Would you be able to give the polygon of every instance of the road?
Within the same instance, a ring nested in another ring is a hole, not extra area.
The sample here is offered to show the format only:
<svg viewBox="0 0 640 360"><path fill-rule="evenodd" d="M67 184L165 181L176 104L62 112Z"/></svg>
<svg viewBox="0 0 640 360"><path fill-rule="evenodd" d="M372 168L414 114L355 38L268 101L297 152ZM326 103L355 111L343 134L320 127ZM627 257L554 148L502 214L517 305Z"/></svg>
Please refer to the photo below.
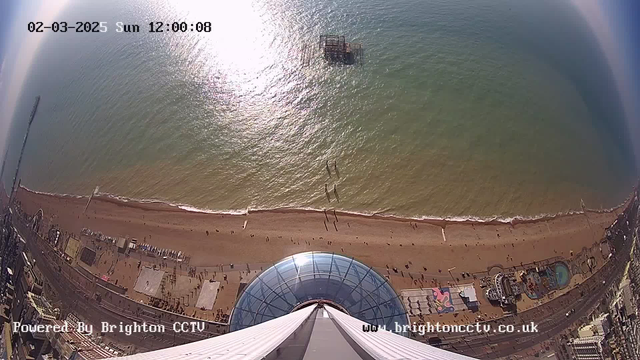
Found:
<svg viewBox="0 0 640 360"><path fill-rule="evenodd" d="M499 324L514 324L516 331L521 328L522 324L536 323L538 332L529 334L517 333L496 333L471 337L467 336L447 341L452 350L479 358L489 358L493 359L510 355L529 348L548 340L565 331L570 325L586 316L602 301L611 285L616 284L620 277L626 263L623 258L616 265L603 269L577 288L539 307L534 316L527 316L526 312L520 315L515 316L507 321L491 321L492 329L496 330ZM568 316L565 315L572 310L576 310ZM584 296L580 296L580 291L584 291ZM601 281L605 279L605 285Z"/></svg>
<svg viewBox="0 0 640 360"><path fill-rule="evenodd" d="M627 242L619 239L613 241L613 246L616 250L615 255L599 271L577 287L543 305L516 315L483 323L491 325L492 330L497 330L499 325L514 325L517 330L523 324L536 323L538 331L532 334L491 332L482 334L438 334L443 341L442 348L477 358L488 358L492 359L508 356L542 343L562 333L574 323L584 318L606 297L607 291L612 285L617 284L628 261L632 241L629 235ZM71 309L95 325L105 321L114 324L130 324L134 321L141 323L144 319L139 318L114 305L101 304L91 298L87 299L82 288L65 277L58 267L69 266L53 250L48 243L39 240L17 220L14 223L25 240L30 251L46 278L47 283ZM111 334L116 341L133 344L137 351L158 349L178 344L188 343L201 338L177 334L170 329L163 334L133 334L129 336L118 333ZM147 322L157 323L157 318ZM575 310L567 318L566 313ZM636 218L634 212L630 218Z"/></svg>
<svg viewBox="0 0 640 360"><path fill-rule="evenodd" d="M121 324L129 324L146 322L156 324L160 322L156 319L145 319L111 305L104 300L101 304L79 286L77 286L63 275L62 266L69 266L54 251L49 245L40 241L18 220L14 220L14 226L25 240L29 251L41 272L45 276L44 283L53 289L63 306L63 314L71 310L92 324L96 332L103 321L116 325ZM162 321L166 328L166 332L153 334L147 333L133 333L128 336L124 333L116 332L107 335L117 343L132 344L137 352L159 349L200 340L207 337L203 334L180 334L173 331L171 323Z"/></svg>
<svg viewBox="0 0 640 360"><path fill-rule="evenodd" d="M521 329L521 325L533 322L537 325L537 332L528 334L522 332L506 333L464 334L441 334L443 341L443 348L474 357L492 359L509 356L542 343L564 332L574 323L588 316L595 307L606 298L610 288L617 286L623 274L626 265L630 259L630 251L632 244L631 236L627 236L628 240L618 239L614 241L615 255L600 270L578 286L570 291L540 306L509 318L505 318L483 323L491 325L491 329L498 330L498 325L514 324L516 330Z"/></svg>

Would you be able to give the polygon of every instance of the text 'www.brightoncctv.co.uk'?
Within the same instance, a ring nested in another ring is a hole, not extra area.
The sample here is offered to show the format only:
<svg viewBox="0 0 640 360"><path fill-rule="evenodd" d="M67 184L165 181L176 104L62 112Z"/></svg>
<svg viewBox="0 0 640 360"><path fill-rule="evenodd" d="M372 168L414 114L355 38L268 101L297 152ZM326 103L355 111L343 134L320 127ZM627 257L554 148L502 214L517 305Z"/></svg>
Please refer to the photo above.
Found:
<svg viewBox="0 0 640 360"><path fill-rule="evenodd" d="M394 328L388 328L385 326L368 325L363 325L363 332L392 331L399 333L403 333L410 332L421 335L432 333L462 333L466 334L477 333L538 333L537 324L533 323L519 325L505 324L500 324L496 326L489 324L482 324L478 323L472 324L456 324L452 325L448 324L432 323L427 322L419 325L415 323L411 325L405 325L395 324Z"/></svg>

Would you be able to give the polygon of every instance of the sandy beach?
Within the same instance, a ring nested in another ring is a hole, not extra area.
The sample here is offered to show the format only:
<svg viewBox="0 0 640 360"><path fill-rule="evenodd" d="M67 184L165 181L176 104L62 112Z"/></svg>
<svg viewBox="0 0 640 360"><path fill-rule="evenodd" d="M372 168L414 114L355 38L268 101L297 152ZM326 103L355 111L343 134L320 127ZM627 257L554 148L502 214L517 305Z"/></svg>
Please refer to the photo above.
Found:
<svg viewBox="0 0 640 360"><path fill-rule="evenodd" d="M413 221L393 218L371 217L338 213L289 210L253 212L248 215L212 214L187 211L161 203L122 202L109 197L95 196L87 211L83 214L88 199L35 193L22 188L18 192L17 198L28 213L34 213L41 208L44 213L45 224L59 224L65 231L77 234L85 227L111 236L132 237L155 246L182 251L191 257L190 266L211 266L219 264L272 263L286 256L305 251L328 251L352 256L374 267L390 267L417 272L436 273L455 266L458 271L473 272L486 271L491 265L513 266L556 256L569 257L571 251L578 252L584 247L589 247L602 238L604 231L615 219L622 207L606 212L589 212L515 224L487 223L466 223L442 221Z"/></svg>
<svg viewBox="0 0 640 360"><path fill-rule="evenodd" d="M188 264L197 273L222 283L213 311L202 311L191 304L184 309L189 316L218 321L218 315L230 314L242 283L247 283L263 269L287 256L306 251L328 251L356 258L388 277L395 290L441 286L461 281L461 272L467 272L483 277L494 265L506 268L551 259L572 259L587 253L600 259L599 241L627 203L609 211L589 211L585 213L505 223L499 221L481 222L460 222L440 220L416 220L318 211L292 210L258 211L247 214L216 214L188 211L167 204L124 201L103 195L93 197L86 211L88 198L37 193L20 187L16 197L25 212L33 214L42 208L44 214L42 231L53 224L87 243L90 239L79 234L83 228L102 232L105 236L137 238L138 242L183 252L190 258ZM148 302L149 298L132 290L139 272L138 261L144 266L174 267L168 261L143 257L137 254L127 257L120 256L114 248L102 248L96 263L90 267L76 263L99 277L107 273L111 281L129 289L127 296L136 301ZM465 312L461 314L432 314L420 319L411 315L411 321L439 321L445 323L471 322L476 315ZM482 295L479 303L480 314L486 319L495 319L504 315L499 307L489 305ZM180 290L170 289L176 298L193 302L198 288ZM521 312L538 306L542 303L525 299L517 305ZM466 280L473 282L477 292L482 292L479 280ZM178 267L179 276L186 276L188 267ZM571 280L574 285L587 278L580 275ZM597 268L603 266L603 261L598 261ZM198 281L187 286L197 287Z"/></svg>

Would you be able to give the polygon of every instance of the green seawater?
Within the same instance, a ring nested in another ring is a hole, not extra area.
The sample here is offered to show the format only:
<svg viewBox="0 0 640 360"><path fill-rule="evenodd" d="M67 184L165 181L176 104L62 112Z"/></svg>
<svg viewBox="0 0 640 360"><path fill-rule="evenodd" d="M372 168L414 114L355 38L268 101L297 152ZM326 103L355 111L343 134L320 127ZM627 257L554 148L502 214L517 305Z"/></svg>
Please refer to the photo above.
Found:
<svg viewBox="0 0 640 360"><path fill-rule="evenodd" d="M313 1L290 0L178 1L70 1L58 21L107 21L109 32L96 34L67 33L47 34L24 86L12 129L8 169L14 167L34 96L43 96L24 157L21 175L23 186L43 192L88 195L98 184L101 191L130 198L153 199L219 211L282 207L333 208L365 213L382 212L403 216L490 217L528 216L579 210L581 198L588 208L607 208L619 204L629 193L637 175L618 95L606 60L588 26L568 1L448 0L359 0ZM329 66L316 56L309 67L301 67L300 52L304 44L316 48L320 34L342 34L365 47L364 66ZM212 22L211 33L148 33L150 21ZM116 33L117 21L141 25L142 33ZM4 181L9 185L12 171L5 171ZM330 191L331 202L326 201L325 183ZM335 184L340 202L332 193ZM331 178L324 166L329 161Z"/></svg>

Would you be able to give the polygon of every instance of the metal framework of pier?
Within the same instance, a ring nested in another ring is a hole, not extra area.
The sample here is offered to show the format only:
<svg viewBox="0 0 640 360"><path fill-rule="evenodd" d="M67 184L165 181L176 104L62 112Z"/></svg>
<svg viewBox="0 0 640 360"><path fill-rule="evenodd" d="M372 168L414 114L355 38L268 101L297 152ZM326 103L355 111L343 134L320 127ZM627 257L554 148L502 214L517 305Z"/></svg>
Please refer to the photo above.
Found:
<svg viewBox="0 0 640 360"><path fill-rule="evenodd" d="M363 44L346 42L344 35L321 35L319 41L319 46L318 48L321 52L323 57L329 64L346 65L363 65L364 61L364 51L362 45ZM301 56L302 66L309 66L315 54L314 48L305 44L302 49Z"/></svg>

